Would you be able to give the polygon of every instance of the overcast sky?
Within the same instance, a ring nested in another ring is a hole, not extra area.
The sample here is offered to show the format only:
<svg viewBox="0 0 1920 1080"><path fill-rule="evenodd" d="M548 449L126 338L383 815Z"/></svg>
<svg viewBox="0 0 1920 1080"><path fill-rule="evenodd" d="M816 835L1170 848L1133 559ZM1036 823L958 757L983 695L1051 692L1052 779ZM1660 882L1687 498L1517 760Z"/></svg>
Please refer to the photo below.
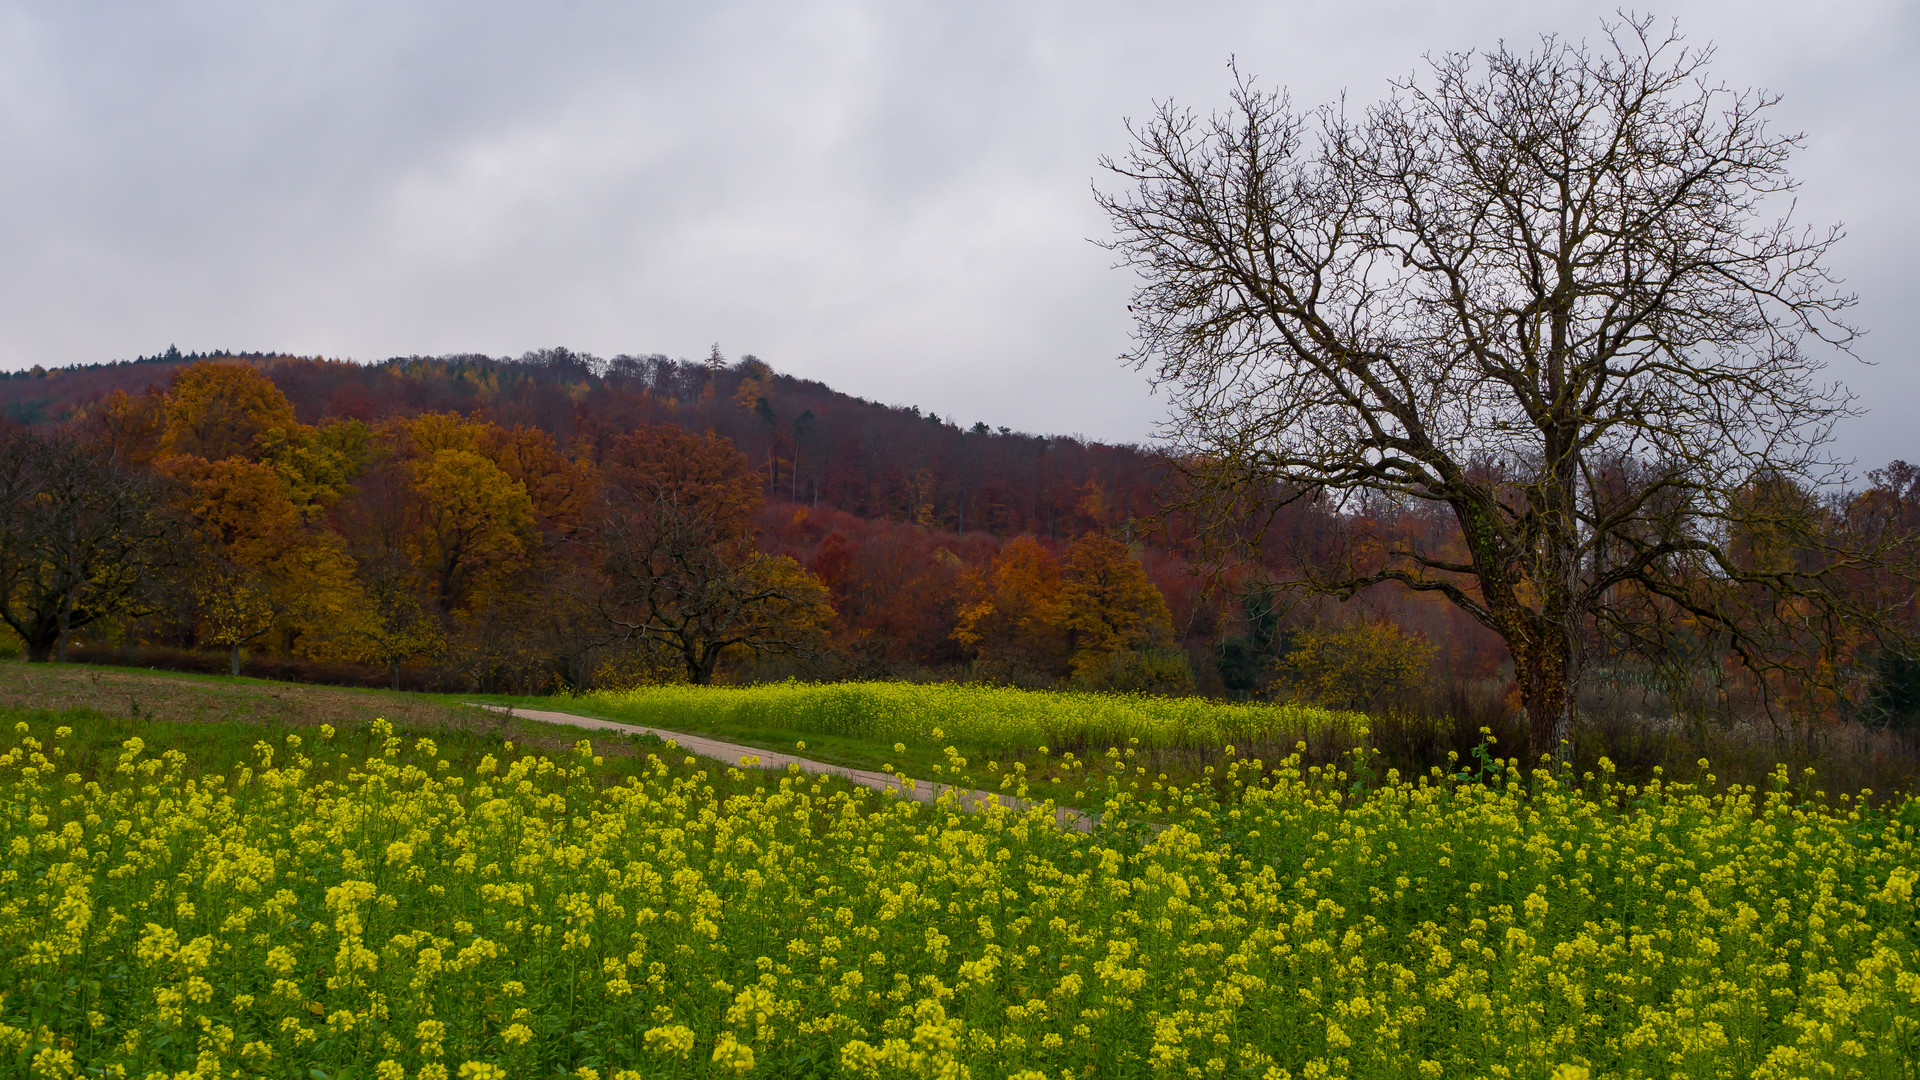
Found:
<svg viewBox="0 0 1920 1080"><path fill-rule="evenodd" d="M102 361L164 350L274 350L362 359L469 351L503 355L543 346L703 357L712 343L861 396L1026 430L1143 440L1164 411L1141 375L1115 361L1127 344L1130 277L1089 241L1108 229L1089 195L1098 156L1126 149L1123 121L1167 97L1207 110L1225 103L1228 58L1308 105L1338 96L1367 103L1431 52L1594 32L1610 5L1560 2L968 3L425 3L379 2L181 4L0 4L0 368ZM1920 102L1920 4L1867 0L1837 3L1682 2L1663 9L1692 40L1719 44L1718 77L1784 93L1777 124L1807 132L1798 217L1849 228L1832 262L1860 295L1866 367L1841 357L1835 370L1874 410L1842 432L1842 449L1867 464L1920 456L1916 296L1920 218L1913 183Z"/></svg>

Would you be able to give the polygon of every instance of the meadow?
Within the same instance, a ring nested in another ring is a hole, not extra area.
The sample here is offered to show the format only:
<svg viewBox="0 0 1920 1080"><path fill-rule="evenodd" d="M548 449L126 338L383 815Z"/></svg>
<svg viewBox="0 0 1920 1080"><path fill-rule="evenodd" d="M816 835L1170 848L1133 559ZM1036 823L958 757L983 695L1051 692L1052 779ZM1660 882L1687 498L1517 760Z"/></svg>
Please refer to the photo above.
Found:
<svg viewBox="0 0 1920 1080"><path fill-rule="evenodd" d="M667 685L591 693L565 699L560 708L577 706L605 718L681 730L772 730L860 740L879 744L952 743L968 750L1022 752L1045 746L1057 751L1130 745L1145 749L1216 749L1229 744L1260 744L1324 733L1344 738L1357 736L1366 726L1365 716L1293 704L1231 703L1196 697L1027 690L983 684L882 682L829 683L783 682L741 686Z"/></svg>
<svg viewBox="0 0 1920 1080"><path fill-rule="evenodd" d="M1457 770L1401 777L1358 751L1339 769L1229 755L1217 774L1184 788L1145 774L1123 748L1071 759L1078 789L1106 810L1091 835L1053 828L1045 811L976 813L900 800L798 774L746 774L658 748L540 753L477 733L404 738L388 724L267 731L236 761L219 742L173 748L133 738L107 750L83 713L13 712L0 754L0 1058L16 1075L424 1080L559 1076L604 1080L686 1076L1059 1077L1913 1077L1920 1049L1915 840L1920 804L1830 796L1782 769L1759 791L1700 775L1631 785L1606 772L1530 771L1482 753Z"/></svg>

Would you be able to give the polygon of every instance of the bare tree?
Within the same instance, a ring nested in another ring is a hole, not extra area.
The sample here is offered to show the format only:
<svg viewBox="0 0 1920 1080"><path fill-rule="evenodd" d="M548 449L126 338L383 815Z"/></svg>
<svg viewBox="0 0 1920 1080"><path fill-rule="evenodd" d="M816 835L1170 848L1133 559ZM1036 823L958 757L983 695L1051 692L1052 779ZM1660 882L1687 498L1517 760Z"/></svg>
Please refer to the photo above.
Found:
<svg viewBox="0 0 1920 1080"><path fill-rule="evenodd" d="M1821 382L1821 348L1846 349L1855 333L1841 319L1851 302L1822 264L1838 230L1810 231L1775 213L1795 186L1786 165L1800 138L1767 129L1774 95L1709 82L1710 49L1693 49L1644 20L1609 25L1597 46L1545 37L1536 51L1441 55L1357 119L1332 105L1307 116L1238 74L1232 110L1206 118L1163 104L1122 160L1101 163L1124 183L1099 197L1117 229L1110 247L1139 272L1135 361L1172 393L1176 417L1168 429L1197 495L1229 518L1267 517L1286 499L1423 501L1448 507L1461 535L1454 553L1382 533L1365 538L1335 565L1306 566L1285 583L1344 596L1383 582L1441 594L1502 636L1513 656L1535 751L1552 750L1566 734L1582 639L1600 624L1632 630L1677 612L1738 644L1786 597L1830 597L1860 549L1837 540L1785 565L1742 558L1735 540L1765 524L1771 503L1748 495L1782 481L1813 491L1841 476L1824 444L1852 401L1841 386Z"/></svg>
<svg viewBox="0 0 1920 1080"><path fill-rule="evenodd" d="M0 429L0 616L26 643L30 662L45 662L64 649L68 633L132 607L157 580L168 559L170 530L151 476L116 465L108 448L86 443L67 433Z"/></svg>
<svg viewBox="0 0 1920 1080"><path fill-rule="evenodd" d="M809 653L820 645L833 613L824 584L791 558L766 556L756 550L751 521L761 502L761 482L742 454L724 439L665 425L643 426L615 441L605 460L601 502L592 524L575 539L589 550L605 586L597 599L605 618L627 638L657 645L681 657L689 682L707 684L727 649L744 649L762 653Z"/></svg>
<svg viewBox="0 0 1920 1080"><path fill-rule="evenodd" d="M613 489L587 539L600 553L600 569L608 584L600 599L604 616L630 639L655 643L681 656L689 683L710 683L720 657L731 647L766 653L808 654L822 644L826 622L833 616L824 585L792 559L757 553L750 536L716 526L706 508L671 491L636 493Z"/></svg>

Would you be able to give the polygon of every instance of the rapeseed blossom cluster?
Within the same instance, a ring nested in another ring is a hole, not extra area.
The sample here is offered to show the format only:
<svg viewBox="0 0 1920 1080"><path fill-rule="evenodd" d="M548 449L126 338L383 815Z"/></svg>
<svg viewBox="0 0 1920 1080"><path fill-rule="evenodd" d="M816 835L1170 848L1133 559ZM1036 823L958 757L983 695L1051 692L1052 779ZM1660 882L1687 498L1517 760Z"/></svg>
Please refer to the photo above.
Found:
<svg viewBox="0 0 1920 1080"><path fill-rule="evenodd" d="M809 683L790 681L732 686L672 684L584 694L581 704L610 717L673 729L693 718L713 727L790 730L867 739L880 744L948 739L971 745L1025 750L1035 747L1133 745L1150 748L1166 747L1209 748L1296 738L1311 732L1356 733L1366 723L1364 715L1292 703L1228 703L1193 697L1029 690L978 684L879 682Z"/></svg>
<svg viewBox="0 0 1920 1080"><path fill-rule="evenodd" d="M1110 797L1091 833L1057 827L1046 807L977 811L880 795L793 772L747 794L717 795L713 767L668 750L623 784L596 786L589 743L564 760L506 750L464 772L377 721L378 753L353 762L295 734L221 775L192 775L182 754L127 742L111 774L91 782L66 769L62 743L17 730L0 756L0 1073L49 1077L373 1077L377 1080L490 1080L561 1075L600 1080L663 1076L1088 1077L1685 1077L1910 1076L1920 1049L1915 802L1884 808L1796 799L1783 772L1772 790L1654 782L1641 787L1498 762L1476 774L1412 778L1236 759L1199 787L1142 783L1119 750L1088 768Z"/></svg>

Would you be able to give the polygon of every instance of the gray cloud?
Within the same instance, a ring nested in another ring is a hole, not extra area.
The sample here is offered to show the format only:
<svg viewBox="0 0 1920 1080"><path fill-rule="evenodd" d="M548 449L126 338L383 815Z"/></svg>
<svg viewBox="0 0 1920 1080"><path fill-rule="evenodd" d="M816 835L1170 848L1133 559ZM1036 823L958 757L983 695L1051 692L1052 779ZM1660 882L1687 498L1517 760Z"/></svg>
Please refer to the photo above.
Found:
<svg viewBox="0 0 1920 1080"><path fill-rule="evenodd" d="M1227 57L1303 102L1374 99L1425 52L1593 32L1608 7L1586 3L1087 3L399 4L344 1L306 4L0 5L0 367L89 362L164 348L269 348L361 358L471 350L502 354L545 345L703 356L711 341L857 394L1026 429L1144 439L1161 411L1141 375L1121 367L1130 283L1089 240L1107 231L1088 194L1097 156L1125 148L1122 120L1169 96L1205 109L1225 100ZM1849 226L1834 263L1860 293L1866 367L1844 359L1834 369L1875 411L1843 431L1842 448L1869 464L1919 453L1908 428L1920 396L1914 363L1917 214L1911 202L1920 33L1913 7L1893 0L1824 6L1696 1L1671 8L1691 38L1718 41L1720 77L1785 93L1779 123L1808 132L1799 217Z"/></svg>

